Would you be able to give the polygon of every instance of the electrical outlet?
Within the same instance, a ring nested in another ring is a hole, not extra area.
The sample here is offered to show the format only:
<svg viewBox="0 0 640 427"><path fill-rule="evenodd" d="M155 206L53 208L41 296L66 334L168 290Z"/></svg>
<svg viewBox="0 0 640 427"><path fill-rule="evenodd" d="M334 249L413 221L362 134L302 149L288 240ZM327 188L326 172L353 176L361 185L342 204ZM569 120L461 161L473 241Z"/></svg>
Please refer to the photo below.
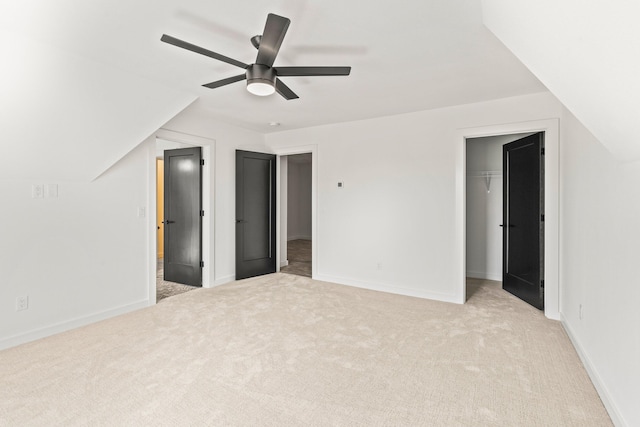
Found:
<svg viewBox="0 0 640 427"><path fill-rule="evenodd" d="M382 262L377 262L376 266L377 270L382 270Z"/></svg>
<svg viewBox="0 0 640 427"><path fill-rule="evenodd" d="M16 311L20 311L27 310L28 308L28 296L20 296L16 298Z"/></svg>

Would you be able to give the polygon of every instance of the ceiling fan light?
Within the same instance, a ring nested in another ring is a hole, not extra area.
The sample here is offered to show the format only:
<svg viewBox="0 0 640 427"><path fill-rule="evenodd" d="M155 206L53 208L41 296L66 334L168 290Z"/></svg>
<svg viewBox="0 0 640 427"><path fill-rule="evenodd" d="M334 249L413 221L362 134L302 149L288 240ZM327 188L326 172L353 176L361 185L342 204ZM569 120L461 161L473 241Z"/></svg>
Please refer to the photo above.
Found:
<svg viewBox="0 0 640 427"><path fill-rule="evenodd" d="M271 82L265 81L252 81L247 81L247 90L251 93L258 96L267 96L275 93L275 88Z"/></svg>
<svg viewBox="0 0 640 427"><path fill-rule="evenodd" d="M267 96L275 93L276 74L273 68L260 64L253 64L248 67L246 72L247 84L247 90L254 95L263 96Z"/></svg>

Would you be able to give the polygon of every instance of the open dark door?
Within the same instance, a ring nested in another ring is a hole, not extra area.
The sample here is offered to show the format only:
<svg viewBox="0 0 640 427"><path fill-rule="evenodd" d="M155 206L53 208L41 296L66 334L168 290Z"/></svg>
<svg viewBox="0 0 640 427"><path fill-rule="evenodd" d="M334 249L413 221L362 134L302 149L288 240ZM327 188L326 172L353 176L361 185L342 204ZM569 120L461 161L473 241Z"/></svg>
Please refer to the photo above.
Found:
<svg viewBox="0 0 640 427"><path fill-rule="evenodd" d="M195 147L164 151L164 188L164 280L194 286L202 285L202 180L202 162L201 147Z"/></svg>
<svg viewBox="0 0 640 427"><path fill-rule="evenodd" d="M236 155L236 280L276 272L276 205L275 201L276 181L276 174L275 155L237 150Z"/></svg>
<svg viewBox="0 0 640 427"><path fill-rule="evenodd" d="M542 310L544 306L544 165L543 157L544 151L544 134L541 132L504 145L503 150L503 170L504 180L503 203L503 289L511 293L537 308Z"/></svg>

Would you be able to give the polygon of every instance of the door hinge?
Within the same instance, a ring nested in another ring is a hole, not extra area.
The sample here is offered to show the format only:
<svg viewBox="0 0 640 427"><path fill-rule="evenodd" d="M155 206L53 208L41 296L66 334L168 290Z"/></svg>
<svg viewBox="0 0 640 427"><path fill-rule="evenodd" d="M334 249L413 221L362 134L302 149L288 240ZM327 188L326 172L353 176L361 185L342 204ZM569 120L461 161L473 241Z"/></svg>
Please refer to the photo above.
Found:
<svg viewBox="0 0 640 427"><path fill-rule="evenodd" d="M201 210L200 212L200 216L203 217L204 215L204 210Z"/></svg>
<svg viewBox="0 0 640 427"><path fill-rule="evenodd" d="M204 267L204 261L200 261L200 267Z"/></svg>
<svg viewBox="0 0 640 427"><path fill-rule="evenodd" d="M545 149L543 146L541 149L541 155L545 155Z"/></svg>
<svg viewBox="0 0 640 427"><path fill-rule="evenodd" d="M204 166L205 164L205 160L203 159L201 159L201 165Z"/></svg>
<svg viewBox="0 0 640 427"><path fill-rule="evenodd" d="M545 215L543 214L541 214L541 221L544 222L545 220Z"/></svg>
<svg viewBox="0 0 640 427"><path fill-rule="evenodd" d="M542 279L541 282L541 288L544 288L544 279Z"/></svg>

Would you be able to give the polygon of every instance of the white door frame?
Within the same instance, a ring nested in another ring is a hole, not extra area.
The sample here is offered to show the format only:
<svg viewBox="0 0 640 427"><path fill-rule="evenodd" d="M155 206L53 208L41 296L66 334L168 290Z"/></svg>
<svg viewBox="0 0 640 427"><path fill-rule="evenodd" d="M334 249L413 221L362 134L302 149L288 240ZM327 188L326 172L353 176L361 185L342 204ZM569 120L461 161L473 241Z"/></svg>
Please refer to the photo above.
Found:
<svg viewBox="0 0 640 427"><path fill-rule="evenodd" d="M545 316L552 319L560 320L559 300L560 296L559 267L559 196L560 192L559 183L559 119L546 119L541 120L458 129L455 138L456 159L455 186L456 196L455 219L455 249L456 253L455 278L458 283L457 298L460 303L464 303L466 299L466 140L470 138L545 131L545 153L544 157L545 173L544 195L545 209L544 256L545 269L544 274L544 291Z"/></svg>
<svg viewBox="0 0 640 427"><path fill-rule="evenodd" d="M202 256L204 263L202 271L202 287L207 288L214 286L210 278L214 277L214 255L213 251L214 221L213 201L214 197L213 191L214 185L212 179L214 175L213 171L215 140L164 129L160 129L154 134L153 141L149 150L149 166L149 205L148 226L153 232L149 233L148 251L149 257L148 272L149 280L148 287L149 291L148 295L149 305L154 305L156 301L157 233L156 214L157 210L156 201L156 192L157 188L155 167L156 151L156 139L161 139L189 145L202 147L202 158L205 162L202 172L202 208L205 212L202 224Z"/></svg>
<svg viewBox="0 0 640 427"><path fill-rule="evenodd" d="M311 185L312 189L312 204L311 208L312 216L312 278L317 277L318 266L317 209L317 145L307 145L303 146L285 147L273 149L273 153L278 155L276 181L276 206L278 207L276 217L277 229L281 231L284 220L280 210L281 202L281 180L287 177L282 177L280 166L282 156L311 153L312 157L312 181ZM282 259L281 248L281 233L278 231L276 241L276 271L280 271L281 259Z"/></svg>

